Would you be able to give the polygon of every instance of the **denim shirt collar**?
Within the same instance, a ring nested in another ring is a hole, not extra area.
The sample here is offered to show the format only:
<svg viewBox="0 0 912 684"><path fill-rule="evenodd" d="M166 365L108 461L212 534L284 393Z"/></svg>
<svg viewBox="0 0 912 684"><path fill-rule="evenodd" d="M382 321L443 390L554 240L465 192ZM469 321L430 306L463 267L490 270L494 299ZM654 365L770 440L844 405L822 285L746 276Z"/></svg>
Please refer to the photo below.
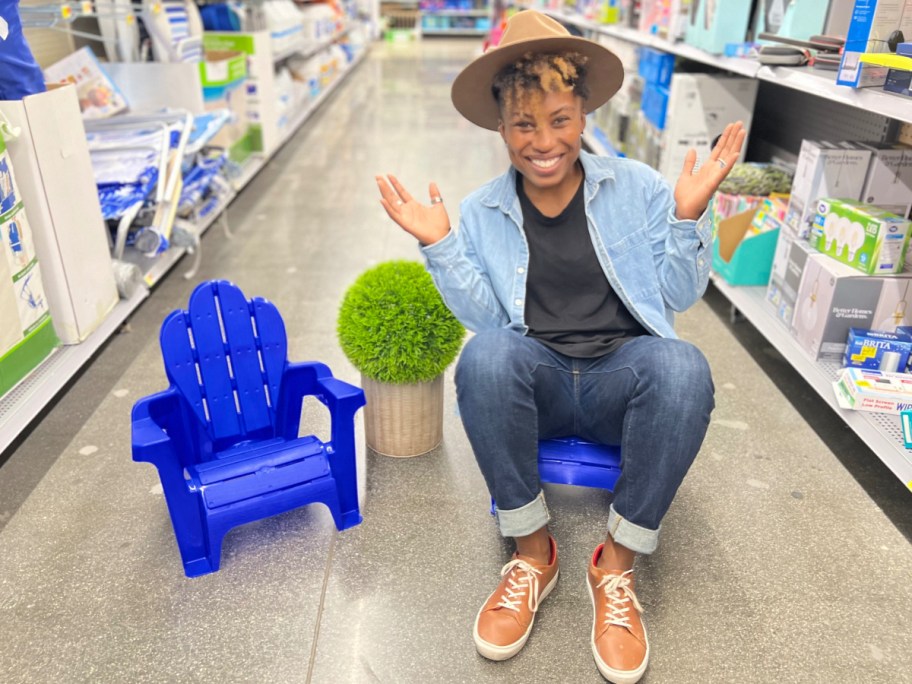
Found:
<svg viewBox="0 0 912 684"><path fill-rule="evenodd" d="M512 215L513 211L518 206L518 199L515 188L516 168L511 165L510 169L491 184L487 192L481 199L481 203L489 207L499 207L504 213ZM606 180L615 178L614 171L601 164L596 163L596 157L582 150L579 158L585 173L586 185L586 199L587 203L593 196L599 184Z"/></svg>

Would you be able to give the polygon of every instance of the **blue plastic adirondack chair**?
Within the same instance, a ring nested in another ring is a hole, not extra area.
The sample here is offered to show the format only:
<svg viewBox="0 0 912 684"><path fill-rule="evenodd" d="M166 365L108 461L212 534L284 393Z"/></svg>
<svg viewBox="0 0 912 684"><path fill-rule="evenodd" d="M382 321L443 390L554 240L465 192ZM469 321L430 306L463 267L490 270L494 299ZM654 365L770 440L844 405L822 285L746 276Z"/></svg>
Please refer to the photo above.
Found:
<svg viewBox="0 0 912 684"><path fill-rule="evenodd" d="M339 531L361 523L358 500L354 415L365 403L363 390L336 379L324 363L288 363L286 333L282 318L274 305L259 297L248 302L239 288L225 280L199 284L190 297L189 311L175 311L165 319L159 336L170 389L139 400L132 410L133 460L153 463L158 469L187 577L218 571L222 538L231 528L318 501L328 506ZM323 443L314 436L298 437L303 397L314 394L331 413L331 441Z"/></svg>
<svg viewBox="0 0 912 684"><path fill-rule="evenodd" d="M619 446L599 444L587 441L575 436L540 440L538 462L541 482L592 487L612 491L621 472L621 451ZM492 498L491 514L495 514L495 503Z"/></svg>

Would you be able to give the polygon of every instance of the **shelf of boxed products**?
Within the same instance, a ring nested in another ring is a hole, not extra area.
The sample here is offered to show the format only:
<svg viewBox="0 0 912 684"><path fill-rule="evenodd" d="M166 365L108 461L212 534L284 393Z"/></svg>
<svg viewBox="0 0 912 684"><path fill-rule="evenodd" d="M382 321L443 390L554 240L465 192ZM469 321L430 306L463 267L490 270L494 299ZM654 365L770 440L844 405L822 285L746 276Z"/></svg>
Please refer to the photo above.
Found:
<svg viewBox="0 0 912 684"><path fill-rule="evenodd" d="M61 346L38 366L19 384L0 398L0 452L4 451L41 413L149 295L150 289L138 286L132 296L119 302L96 330L80 344ZM125 253L125 260L140 265L145 283L151 288L161 280L188 251L182 247L172 247L156 258L147 259L135 251ZM243 164L241 176L231 180L236 192L229 193L196 227L201 236L224 212L235 197L265 165L269 158L262 155L253 155ZM366 56L366 48L339 75L301 114L289 131L295 130L323 103L328 95ZM290 137L290 133L281 140L283 144Z"/></svg>
<svg viewBox="0 0 912 684"><path fill-rule="evenodd" d="M488 29L472 28L448 28L444 29L430 28L426 28L422 27L421 31L422 35L439 35L462 36L483 36L488 33Z"/></svg>
<svg viewBox="0 0 912 684"><path fill-rule="evenodd" d="M97 329L80 344L61 346L44 361L21 382L0 398L0 454L6 449L46 407L149 295L148 289L138 287L131 298L120 301Z"/></svg>
<svg viewBox="0 0 912 684"><path fill-rule="evenodd" d="M365 46L365 48L358 54L354 58L337 76L330 84L323 89L319 95L292 118L290 123L280 136L280 145L284 145L287 141L323 103L345 78L353 70L366 58L369 48Z"/></svg>
<svg viewBox="0 0 912 684"><path fill-rule="evenodd" d="M684 43L674 43L629 27L599 24L566 12L546 11L555 19L589 30L636 44L654 48L691 60L744 76L773 83L904 122L912 124L912 102L909 98L884 92L875 88L856 89L835 84L835 71L819 71L809 67L773 67L761 65L756 61L749 58L732 58L712 54Z"/></svg>
<svg viewBox="0 0 912 684"><path fill-rule="evenodd" d="M273 60L276 64L294 56L299 56L304 59L310 58L325 49L329 47L337 41L347 36L352 27L348 26L337 32L332 36L315 43L306 43L286 49L274 55Z"/></svg>
<svg viewBox="0 0 912 684"><path fill-rule="evenodd" d="M871 449L903 483L912 490L912 451L905 448L903 444L899 416L895 415L843 409L838 405L833 387L841 364L833 362L816 361L795 340L774 314L771 306L766 301L767 288L763 286L731 286L714 273L711 279L714 285L749 322L753 325L811 386L820 396Z"/></svg>

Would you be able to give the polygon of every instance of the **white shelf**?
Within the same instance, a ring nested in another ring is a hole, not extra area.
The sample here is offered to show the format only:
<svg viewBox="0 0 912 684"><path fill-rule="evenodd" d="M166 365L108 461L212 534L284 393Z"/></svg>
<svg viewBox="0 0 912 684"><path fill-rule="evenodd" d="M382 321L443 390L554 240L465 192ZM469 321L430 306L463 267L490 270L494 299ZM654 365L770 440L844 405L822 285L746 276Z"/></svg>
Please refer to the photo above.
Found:
<svg viewBox="0 0 912 684"><path fill-rule="evenodd" d="M41 414L47 406L149 295L150 289L140 287L130 299L120 301L95 332L80 344L65 346L56 350L15 387L0 398L0 454ZM138 264L143 272L146 284L151 288L186 254L186 248L172 247L161 255L150 260L134 250L125 254L125 260ZM243 166L241 176L231 182L236 192L228 194L223 200L196 228L201 236L218 219L237 195L267 163L269 157L253 154ZM283 145L295 130L302 125L351 71L367 57L366 48L323 92L320 96L299 114L282 139Z"/></svg>
<svg viewBox="0 0 912 684"><path fill-rule="evenodd" d="M292 56L299 56L306 59L326 49L345 36L350 32L351 28L350 26L341 30L331 37L315 43L302 43L301 45L290 48L274 55L273 59L274 63L278 63Z"/></svg>
<svg viewBox="0 0 912 684"><path fill-rule="evenodd" d="M457 17L461 16L474 17L487 17L491 13L486 9L468 9L464 10L460 9L443 9L441 10L421 10L421 16L453 16Z"/></svg>
<svg viewBox="0 0 912 684"><path fill-rule="evenodd" d="M133 297L127 300L121 300L100 326L82 343L59 348L15 387L0 398L0 454L4 451L41 412L92 357L108 338L112 336L120 326L149 294L148 290L139 287Z"/></svg>
<svg viewBox="0 0 912 684"><path fill-rule="evenodd" d="M815 96L912 124L912 103L909 98L884 92L880 88L857 89L835 85L836 71L819 71L809 67L773 67L761 65L755 60L747 58L732 58L714 55L684 43L675 43L644 33L632 28L615 25L601 25L564 12L546 11L549 16L581 28L617 38L629 42L650 47L747 77L754 78L805 92Z"/></svg>
<svg viewBox="0 0 912 684"><path fill-rule="evenodd" d="M483 36L488 33L488 29L434 29L421 27L421 31L422 35L440 35L463 36Z"/></svg>
<svg viewBox="0 0 912 684"><path fill-rule="evenodd" d="M323 90L320 95L300 112L294 116L285 131L280 134L280 146L285 144L288 140L300 127L323 103L345 78L352 71L366 58L368 50L365 49L340 73L338 77Z"/></svg>
<svg viewBox="0 0 912 684"><path fill-rule="evenodd" d="M836 362L817 362L796 342L779 319L774 316L772 309L765 301L766 287L732 287L714 273L712 279L714 285L757 329L783 356L820 396L871 449L908 488L912 489L912 451L903 447L899 417L894 415L841 409L837 404L832 384L840 367Z"/></svg>

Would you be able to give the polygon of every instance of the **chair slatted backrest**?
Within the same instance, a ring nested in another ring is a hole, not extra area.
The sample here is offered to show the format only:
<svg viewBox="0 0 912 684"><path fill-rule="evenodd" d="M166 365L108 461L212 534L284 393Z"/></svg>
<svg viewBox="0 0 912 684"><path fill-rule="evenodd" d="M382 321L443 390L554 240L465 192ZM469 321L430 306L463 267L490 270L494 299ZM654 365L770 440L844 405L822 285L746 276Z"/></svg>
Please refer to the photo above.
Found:
<svg viewBox="0 0 912 684"><path fill-rule="evenodd" d="M238 287L226 281L213 281L199 285L190 297L189 311L175 311L165 319L161 332L161 346L168 378L181 392L204 425L217 451L243 440L272 437L275 421L275 407L287 356L287 342L284 324L276 307L268 301L258 298L248 302Z"/></svg>

